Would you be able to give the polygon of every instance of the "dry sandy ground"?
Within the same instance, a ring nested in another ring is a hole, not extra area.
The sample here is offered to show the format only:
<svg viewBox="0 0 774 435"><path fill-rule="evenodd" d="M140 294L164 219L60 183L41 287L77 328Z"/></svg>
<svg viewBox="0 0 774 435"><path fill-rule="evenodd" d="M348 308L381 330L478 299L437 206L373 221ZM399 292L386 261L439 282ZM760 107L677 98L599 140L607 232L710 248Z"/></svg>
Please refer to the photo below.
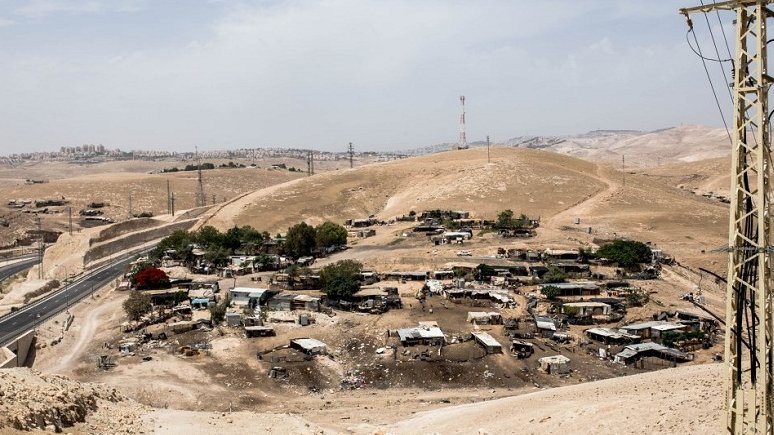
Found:
<svg viewBox="0 0 774 435"><path fill-rule="evenodd" d="M479 149L436 154L397 161L371 165L344 171L329 172L256 192L226 207L208 222L219 228L227 228L234 224L249 224L269 231L286 230L289 225L305 220L315 224L327 220L341 222L348 218L359 218L374 214L384 219L406 214L411 210L420 211L437 208L469 210L478 218L494 218L498 211L510 208L518 213L523 212L533 217L552 215L604 189L606 185L594 177L596 165L566 156L534 150L501 148L493 148L492 163L487 163L486 152Z"/></svg>
<svg viewBox="0 0 774 435"><path fill-rule="evenodd" d="M72 207L74 229L80 231L80 220L79 211L91 202L105 202L109 205L103 209L104 215L118 222L126 220L130 213L152 212L156 216L167 213L167 181L175 197L175 208L179 211L196 207L197 176L195 171L160 174L152 174L137 172L123 172L89 173L90 168L81 168L81 172L67 178L54 179L45 184L25 185L21 179L0 180L0 222L7 222L9 227L0 227L0 246L11 243L26 231L35 227L35 215L22 213L18 210L4 208L7 201L15 199L33 200L55 198L64 198L70 202L66 207L49 207L49 213L40 215L43 229L64 232L68 230L68 207ZM203 181L207 204L220 203L256 189L306 176L305 174L283 170L246 168L242 169L220 169L203 171Z"/></svg>
<svg viewBox="0 0 774 435"><path fill-rule="evenodd" d="M719 379L723 365L715 364L668 369L645 374L545 390L524 395L481 403L450 407L419 414L414 417L388 426L385 432L399 434L446 434L450 433L595 434L613 433L620 434L643 434L647 433L696 434L718 433L721 428L723 401ZM371 428L363 428L362 433L371 433Z"/></svg>
<svg viewBox="0 0 774 435"><path fill-rule="evenodd" d="M337 433L338 431L322 428L296 415L264 413L241 412L229 413L208 413L173 410L156 410L151 413L145 415L144 420L147 426L151 427L154 433L168 435L215 434L249 434L328 434Z"/></svg>

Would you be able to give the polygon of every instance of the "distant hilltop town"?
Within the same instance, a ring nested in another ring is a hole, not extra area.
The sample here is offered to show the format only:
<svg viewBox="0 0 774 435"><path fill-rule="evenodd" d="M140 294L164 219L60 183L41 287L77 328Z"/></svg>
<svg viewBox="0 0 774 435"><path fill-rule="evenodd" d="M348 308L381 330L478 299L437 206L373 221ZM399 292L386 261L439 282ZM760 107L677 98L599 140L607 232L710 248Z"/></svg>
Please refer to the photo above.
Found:
<svg viewBox="0 0 774 435"><path fill-rule="evenodd" d="M9 164L20 163L24 161L65 161L96 162L110 160L153 160L171 158L183 160L193 160L197 157L195 152L176 152L149 150L141 150L123 151L119 149L109 149L101 144L86 144L77 146L62 146L58 152L44 152L18 153L0 157L0 164ZM227 159L240 158L256 160L281 157L306 159L311 150L290 148L242 148L233 150L204 150L198 152L198 158L203 159ZM355 152L354 155L371 157L374 161L391 160L406 157L404 153L386 152ZM328 160L339 160L349 158L349 154L345 152L313 151L315 160L321 161Z"/></svg>

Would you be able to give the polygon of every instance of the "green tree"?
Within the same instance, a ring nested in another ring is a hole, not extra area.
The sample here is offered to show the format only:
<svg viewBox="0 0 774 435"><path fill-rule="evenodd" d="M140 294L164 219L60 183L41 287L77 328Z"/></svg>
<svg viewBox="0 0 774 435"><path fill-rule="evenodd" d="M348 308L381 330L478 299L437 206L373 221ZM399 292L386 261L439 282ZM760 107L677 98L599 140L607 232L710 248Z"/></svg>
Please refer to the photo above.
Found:
<svg viewBox="0 0 774 435"><path fill-rule="evenodd" d="M451 230L453 231L457 230L461 228L461 226L458 222L453 219L449 217L448 217L443 220L442 224L447 230Z"/></svg>
<svg viewBox="0 0 774 435"><path fill-rule="evenodd" d="M480 281L484 281L491 277L496 275L494 268L488 265L484 264L479 264L473 271L473 276L475 280Z"/></svg>
<svg viewBox="0 0 774 435"><path fill-rule="evenodd" d="M503 211L498 214L496 224L496 228L501 229L508 229L512 228L513 222L513 218L514 214L512 210L508 209Z"/></svg>
<svg viewBox="0 0 774 435"><path fill-rule="evenodd" d="M316 244L316 233L315 228L303 222L300 223L289 228L284 246L284 250L286 254L296 259L301 257L310 255Z"/></svg>
<svg viewBox="0 0 774 435"><path fill-rule="evenodd" d="M211 320L214 325L221 323L225 319L225 315L230 304L231 303L230 298L226 297L219 303L210 307Z"/></svg>
<svg viewBox="0 0 774 435"><path fill-rule="evenodd" d="M559 268L553 265L543 276L542 280L546 283L558 283L565 282L568 276Z"/></svg>
<svg viewBox="0 0 774 435"><path fill-rule="evenodd" d="M342 226L330 221L326 221L315 229L316 233L315 239L317 248L324 249L333 246L346 245L347 241L347 230Z"/></svg>
<svg viewBox="0 0 774 435"><path fill-rule="evenodd" d="M529 220L525 214L522 214L517 218L514 217L514 212L510 208L499 213L495 225L496 229L513 229L524 228L528 226L528 222Z"/></svg>
<svg viewBox="0 0 774 435"><path fill-rule="evenodd" d="M194 241L205 249L209 249L211 247L220 247L224 245L224 235L215 228L211 226L205 226L195 233L194 237Z"/></svg>
<svg viewBox="0 0 774 435"><path fill-rule="evenodd" d="M215 246L208 248L205 254L205 259L210 263L216 266L224 266L228 264L229 258L229 252L226 248L218 246Z"/></svg>
<svg viewBox="0 0 774 435"><path fill-rule="evenodd" d="M581 247L578 251L578 256L580 263L585 264L586 264L595 256L590 248L585 248L585 249Z"/></svg>
<svg viewBox="0 0 774 435"><path fill-rule="evenodd" d="M274 263L274 257L264 253L259 253L256 257L253 264L256 269L261 270L268 268L268 266Z"/></svg>
<svg viewBox="0 0 774 435"><path fill-rule="evenodd" d="M604 244L597 250L596 255L599 258L605 258L615 262L622 267L631 267L641 263L646 263L652 261L652 253L649 247L642 242L623 240L617 240Z"/></svg>
<svg viewBox="0 0 774 435"><path fill-rule="evenodd" d="M123 308L130 320L139 320L144 315L148 313L152 310L152 305L150 296L140 291L131 291L130 295L123 303Z"/></svg>
<svg viewBox="0 0 774 435"><path fill-rule="evenodd" d="M541 287L540 291L542 295L549 299L553 299L557 297L560 293L560 289L557 287L552 285L549 285Z"/></svg>
<svg viewBox="0 0 774 435"><path fill-rule="evenodd" d="M359 280L359 276L362 270L362 264L354 260L342 260L335 263L327 265L320 270L320 276L323 292L333 299L347 299L359 290L360 286Z"/></svg>

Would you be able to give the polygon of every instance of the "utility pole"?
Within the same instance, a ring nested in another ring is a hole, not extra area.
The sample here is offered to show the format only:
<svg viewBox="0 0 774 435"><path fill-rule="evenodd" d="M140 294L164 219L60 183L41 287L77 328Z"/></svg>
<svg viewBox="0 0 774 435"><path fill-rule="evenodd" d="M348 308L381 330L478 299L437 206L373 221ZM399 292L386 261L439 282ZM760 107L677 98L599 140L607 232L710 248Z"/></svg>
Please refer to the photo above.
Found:
<svg viewBox="0 0 774 435"><path fill-rule="evenodd" d="M167 178L166 182L167 188L167 213L170 214L171 214L171 205L170 182Z"/></svg>
<svg viewBox="0 0 774 435"><path fill-rule="evenodd" d="M196 206L201 207L206 205L206 197L204 191L202 175L202 171L201 164L198 153L198 145L195 149L196 151L196 155L198 174L198 182L196 200Z"/></svg>
<svg viewBox="0 0 774 435"><path fill-rule="evenodd" d="M348 151L350 163L350 167L352 170L353 166L353 162L354 150L352 142L349 142Z"/></svg>
<svg viewBox="0 0 774 435"><path fill-rule="evenodd" d="M487 160L488 164L491 163L490 158L490 140L489 135L486 136L487 146Z"/></svg>
<svg viewBox="0 0 774 435"><path fill-rule="evenodd" d="M625 189L626 176L625 169L625 155L622 155L622 184Z"/></svg>
<svg viewBox="0 0 774 435"><path fill-rule="evenodd" d="M171 214L174 218L175 214L175 196L173 191L171 194L170 200Z"/></svg>
<svg viewBox="0 0 774 435"><path fill-rule="evenodd" d="M72 207L68 207L68 215L69 231L69 235L72 235Z"/></svg>
<svg viewBox="0 0 774 435"><path fill-rule="evenodd" d="M691 30L694 25L689 17L691 13L704 13L728 10L736 12L736 47L733 89L732 166L730 198L729 251L726 297L725 368L726 391L724 432L736 434L770 434L774 432L772 420L774 391L773 385L772 316L772 296L770 284L771 252L769 204L770 184L768 105L768 89L774 79L767 74L767 19L774 16L767 6L773 0L734 0L681 9Z"/></svg>
<svg viewBox="0 0 774 435"><path fill-rule="evenodd" d="M38 268L39 274L38 272L39 279L43 280L43 262L44 242L44 238L42 230L42 222L41 218L37 215L38 241Z"/></svg>
<svg viewBox="0 0 774 435"><path fill-rule="evenodd" d="M309 151L307 151L307 175L310 176L312 175L311 162L311 152Z"/></svg>

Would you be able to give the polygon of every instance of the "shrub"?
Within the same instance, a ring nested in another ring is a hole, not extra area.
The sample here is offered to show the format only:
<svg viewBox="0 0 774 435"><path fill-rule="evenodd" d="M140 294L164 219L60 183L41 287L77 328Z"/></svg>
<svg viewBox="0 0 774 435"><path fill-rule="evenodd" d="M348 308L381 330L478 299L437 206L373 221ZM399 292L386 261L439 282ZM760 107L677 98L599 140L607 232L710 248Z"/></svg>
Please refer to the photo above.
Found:
<svg viewBox="0 0 774 435"><path fill-rule="evenodd" d="M226 297L219 303L210 307L211 320L214 325L221 323L225 319L225 315L230 304L230 298Z"/></svg>
<svg viewBox="0 0 774 435"><path fill-rule="evenodd" d="M540 290L541 294L545 296L545 297L549 299L553 299L557 297L560 293L560 289L558 287L550 285L546 285L548 286L543 286Z"/></svg>
<svg viewBox="0 0 774 435"><path fill-rule="evenodd" d="M479 264L473 271L473 276L475 280L480 281L484 281L491 277L496 275L494 268L488 265L484 264Z"/></svg>
<svg viewBox="0 0 774 435"><path fill-rule="evenodd" d="M568 276L559 268L553 265L543 276L543 282L548 283L558 283L565 282Z"/></svg>

